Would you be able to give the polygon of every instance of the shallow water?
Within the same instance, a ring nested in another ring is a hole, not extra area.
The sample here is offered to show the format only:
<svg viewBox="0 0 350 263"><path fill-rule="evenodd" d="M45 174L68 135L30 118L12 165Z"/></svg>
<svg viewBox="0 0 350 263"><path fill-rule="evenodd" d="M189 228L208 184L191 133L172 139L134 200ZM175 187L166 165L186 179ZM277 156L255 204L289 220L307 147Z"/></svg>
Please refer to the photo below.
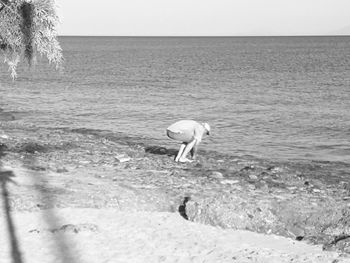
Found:
<svg viewBox="0 0 350 263"><path fill-rule="evenodd" d="M286 162L300 160L304 162L321 161L350 163L350 37L268 37L202 38L135 38L113 37L62 37L60 41L64 50L65 70L60 74L39 62L35 69L29 70L23 65L19 70L19 78L14 82L10 79L5 65L1 67L0 76L0 108L14 115L18 122L53 128L82 128L109 131L118 136L131 136L149 144L177 147L175 143L168 140L164 131L172 122L181 119L194 119L209 122L213 128L212 136L204 140L201 148L218 153Z"/></svg>

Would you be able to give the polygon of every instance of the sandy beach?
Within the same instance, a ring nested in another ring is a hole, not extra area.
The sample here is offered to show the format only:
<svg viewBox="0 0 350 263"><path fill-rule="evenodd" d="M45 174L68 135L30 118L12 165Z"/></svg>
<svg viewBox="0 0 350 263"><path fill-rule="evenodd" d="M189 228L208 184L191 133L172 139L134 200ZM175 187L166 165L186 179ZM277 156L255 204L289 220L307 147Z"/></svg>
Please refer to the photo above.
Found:
<svg viewBox="0 0 350 263"><path fill-rule="evenodd" d="M200 1L112 1L86 2L57 0L0 0L0 55L3 60L0 78L0 263L147 263L160 262L227 263L350 263L350 52L349 1L322 1L317 4L292 1Z"/></svg>
<svg viewBox="0 0 350 263"><path fill-rule="evenodd" d="M2 203L0 233L2 237L0 255L4 262L274 262L350 262L347 254L330 245L328 250L324 244L310 240L297 241L295 236L302 231L296 227L295 233L283 231L279 234L281 224L265 205L258 200L259 189L248 186L255 196L252 202L258 204L260 209L252 208L252 204L243 207L240 199L245 191L245 204L253 197L243 187L238 178L226 177L224 173L216 172L204 167L196 173L210 170L210 175L191 177L185 172L206 160L200 159L198 164L178 164L174 163L171 149L155 148L148 151L139 146L108 140L107 136L96 140L95 136L56 130L27 128L23 137L23 127L7 125L2 132ZM217 204L210 203L210 190L218 187L231 195L215 195ZM249 214L253 209L257 211L254 216ZM230 200L237 203L229 205ZM209 209L202 209L205 204Z"/></svg>
<svg viewBox="0 0 350 263"><path fill-rule="evenodd" d="M249 231L235 230L224 230L220 228L193 223L185 220L178 214L165 212L126 212L103 208L98 209L90 208L65 208L61 209L52 209L33 212L17 212L13 214L13 220L16 227L16 233L23 262L277 262L347 262L345 258L341 258L336 252L323 252L320 246L314 246L286 238L270 235L257 234ZM10 243L4 240L1 246L0 255L4 262L11 262ZM5 221L1 223L0 233L2 237L7 237Z"/></svg>

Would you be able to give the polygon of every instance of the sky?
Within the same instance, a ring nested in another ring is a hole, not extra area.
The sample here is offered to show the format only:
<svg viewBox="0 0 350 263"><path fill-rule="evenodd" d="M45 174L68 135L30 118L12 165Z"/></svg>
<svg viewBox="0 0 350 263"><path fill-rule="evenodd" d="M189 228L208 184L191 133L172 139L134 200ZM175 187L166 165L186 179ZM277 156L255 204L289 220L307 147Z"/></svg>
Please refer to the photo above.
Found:
<svg viewBox="0 0 350 263"><path fill-rule="evenodd" d="M350 34L350 0L100 0L96 1L88 0L56 0L57 11L60 18L60 24L58 30L59 35L134 36L235 36L258 35L321 35Z"/></svg>

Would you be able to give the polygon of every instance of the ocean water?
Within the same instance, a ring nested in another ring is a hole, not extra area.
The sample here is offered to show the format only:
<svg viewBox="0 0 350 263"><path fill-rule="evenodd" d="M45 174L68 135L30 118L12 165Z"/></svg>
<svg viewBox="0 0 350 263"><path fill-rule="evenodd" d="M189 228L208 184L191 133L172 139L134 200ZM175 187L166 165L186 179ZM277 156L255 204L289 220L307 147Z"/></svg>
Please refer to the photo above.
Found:
<svg viewBox="0 0 350 263"><path fill-rule="evenodd" d="M350 164L350 37L238 37L188 38L106 37L61 37L60 41L64 51L65 63L63 72L59 73L39 59L35 68L29 69L23 64L18 70L19 78L12 82L4 63L0 68L0 108L15 115L17 122L49 128L90 129L108 131L120 137L129 136L148 144L172 147L179 147L165 136L165 128L179 119L193 119L210 123L212 127L212 136L203 140L200 149L229 155L281 161L339 162Z"/></svg>

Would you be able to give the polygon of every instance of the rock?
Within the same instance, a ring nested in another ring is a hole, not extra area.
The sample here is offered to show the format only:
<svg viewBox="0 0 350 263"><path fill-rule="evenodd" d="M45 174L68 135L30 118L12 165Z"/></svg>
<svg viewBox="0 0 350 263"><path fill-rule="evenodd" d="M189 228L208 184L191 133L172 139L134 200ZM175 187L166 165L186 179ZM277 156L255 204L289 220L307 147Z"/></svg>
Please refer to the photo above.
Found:
<svg viewBox="0 0 350 263"><path fill-rule="evenodd" d="M115 159L119 162L122 163L130 161L131 159L129 156L125 155L117 155L116 157L115 155Z"/></svg>
<svg viewBox="0 0 350 263"><path fill-rule="evenodd" d="M209 178L220 179L224 178L223 174L217 171L215 171L211 172L208 176Z"/></svg>
<svg viewBox="0 0 350 263"><path fill-rule="evenodd" d="M0 138L5 139L9 139L9 136L4 134L2 135L0 135Z"/></svg>
<svg viewBox="0 0 350 263"><path fill-rule="evenodd" d="M241 171L245 171L254 170L255 169L254 165L248 165L250 166L245 166L245 167L241 169Z"/></svg>
<svg viewBox="0 0 350 263"><path fill-rule="evenodd" d="M271 166L267 168L267 170L275 173L280 172L282 172L284 170L280 167Z"/></svg>
<svg viewBox="0 0 350 263"><path fill-rule="evenodd" d="M258 177L256 175L252 174L251 173L248 177L250 178L248 179L254 180L258 180Z"/></svg>
<svg viewBox="0 0 350 263"><path fill-rule="evenodd" d="M57 168L56 171L58 173L64 173L69 171L64 167L60 168Z"/></svg>
<svg viewBox="0 0 350 263"><path fill-rule="evenodd" d="M269 174L268 173L263 171L260 175L261 176L265 178L269 178Z"/></svg>
<svg viewBox="0 0 350 263"><path fill-rule="evenodd" d="M343 234L335 237L334 237L330 240L324 244L323 243L322 249L326 251L331 251L340 250L346 253L349 253L350 251L350 235Z"/></svg>
<svg viewBox="0 0 350 263"><path fill-rule="evenodd" d="M6 144L0 143L0 153L4 152L4 151L8 150L8 146Z"/></svg>
<svg viewBox="0 0 350 263"><path fill-rule="evenodd" d="M201 168L204 166L202 164L198 162L199 163L197 163L193 166L197 168Z"/></svg>
<svg viewBox="0 0 350 263"><path fill-rule="evenodd" d="M86 232L86 231L90 232L94 232L98 231L98 229L97 225L93 224L76 224L78 225L71 224L67 224L65 225L64 225L59 228L55 229L51 229L50 232L54 233L59 232L69 232L73 233Z"/></svg>
<svg viewBox="0 0 350 263"><path fill-rule="evenodd" d="M249 183L248 188L252 190L256 190L257 189L256 185L252 184L250 184Z"/></svg>
<svg viewBox="0 0 350 263"><path fill-rule="evenodd" d="M28 166L27 168L34 171L46 171L47 169L47 167L45 167L38 165L31 165L33 166Z"/></svg>
<svg viewBox="0 0 350 263"><path fill-rule="evenodd" d="M34 229L27 231L30 233L40 233L44 232L59 233L63 233L61 232L68 233L74 233L76 234L80 232L96 232L99 230L97 225L88 223L83 223L85 224L70 224L62 225L61 227L53 229Z"/></svg>
<svg viewBox="0 0 350 263"><path fill-rule="evenodd" d="M47 152L49 150L47 146L42 145L35 142L27 142L29 143L25 143L20 146L19 152L24 152L32 154L39 152Z"/></svg>
<svg viewBox="0 0 350 263"><path fill-rule="evenodd" d="M254 185L256 190L257 189L258 189L265 192L269 191L269 187L266 182L262 181L255 181L249 185Z"/></svg>
<svg viewBox="0 0 350 263"><path fill-rule="evenodd" d="M292 224L294 225L288 226L288 231L292 234L293 234L295 239L300 241L301 240L305 237L306 233L305 234L305 229L301 227L296 224Z"/></svg>
<svg viewBox="0 0 350 263"><path fill-rule="evenodd" d="M38 229L33 229L28 231L30 233L38 233L42 232Z"/></svg>
<svg viewBox="0 0 350 263"><path fill-rule="evenodd" d="M239 183L239 180L231 180L228 179L220 181L221 184L234 184Z"/></svg>

